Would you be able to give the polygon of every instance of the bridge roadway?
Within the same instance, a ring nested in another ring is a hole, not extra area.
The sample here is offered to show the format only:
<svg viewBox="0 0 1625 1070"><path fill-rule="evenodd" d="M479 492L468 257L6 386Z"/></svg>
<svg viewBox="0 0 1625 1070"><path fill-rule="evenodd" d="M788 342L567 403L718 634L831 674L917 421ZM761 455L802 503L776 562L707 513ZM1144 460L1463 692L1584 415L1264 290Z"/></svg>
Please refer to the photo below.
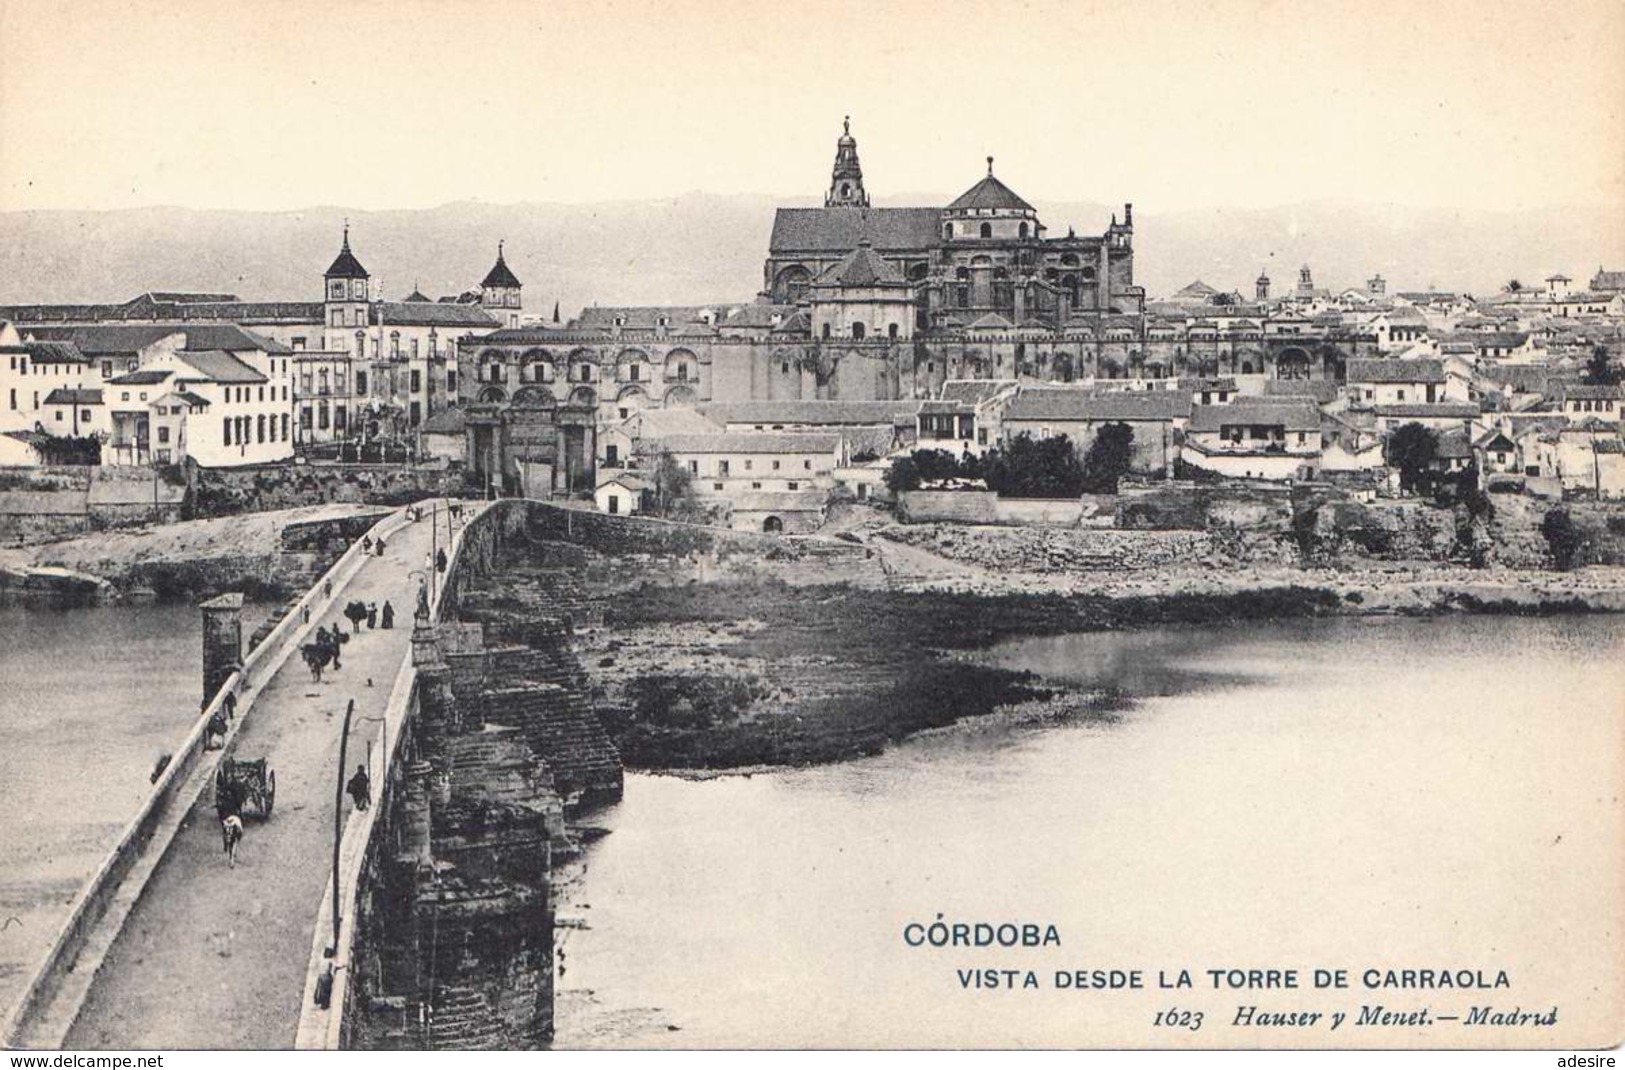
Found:
<svg viewBox="0 0 1625 1070"><path fill-rule="evenodd" d="M112 944L63 1043L69 1049L211 1048L282 1049L293 1047L311 952L313 925L329 883L339 739L346 701L356 700L349 771L367 757L361 740L374 738L397 672L409 652L418 579L409 573L425 568L432 549L428 518L389 537L383 557L371 556L342 588L334 589L331 625L347 601L391 602L397 611L393 630L362 630L342 648L342 668L315 684L298 654L289 658L266 685L234 740L234 755L241 759L268 758L277 778L274 815L264 823L248 815L235 869L227 867L209 788L190 810ZM446 531L442 509L438 537L444 546Z"/></svg>

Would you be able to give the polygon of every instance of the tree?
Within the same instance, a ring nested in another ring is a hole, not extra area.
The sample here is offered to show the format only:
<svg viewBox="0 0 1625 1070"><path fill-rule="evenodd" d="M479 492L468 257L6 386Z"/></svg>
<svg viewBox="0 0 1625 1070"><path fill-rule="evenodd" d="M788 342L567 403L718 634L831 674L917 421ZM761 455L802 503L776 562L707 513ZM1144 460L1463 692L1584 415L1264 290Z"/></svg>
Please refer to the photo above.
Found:
<svg viewBox="0 0 1625 1070"><path fill-rule="evenodd" d="M1126 423L1108 423L1100 429L1083 459L1086 489L1092 493L1115 494L1120 480L1129 473L1133 457L1134 429Z"/></svg>
<svg viewBox="0 0 1625 1070"><path fill-rule="evenodd" d="M1029 434L1024 433L1009 441L1004 449L990 452L983 460L983 476L989 488L1004 496L1022 498L1074 498L1083 491L1084 471L1070 439L1061 435L1034 441Z"/></svg>
<svg viewBox="0 0 1625 1070"><path fill-rule="evenodd" d="M921 483L921 477L918 467L912 457L899 457L894 459L885 477L886 486L894 494L918 489Z"/></svg>
<svg viewBox="0 0 1625 1070"><path fill-rule="evenodd" d="M1398 470L1402 490L1412 493L1430 480L1430 469L1438 453L1438 437L1435 431L1413 421L1402 426L1390 435L1387 445L1387 463Z"/></svg>
<svg viewBox="0 0 1625 1070"><path fill-rule="evenodd" d="M1516 294L1522 291L1524 287L1520 280L1513 278L1506 283L1504 288L1505 292Z"/></svg>
<svg viewBox="0 0 1625 1070"><path fill-rule="evenodd" d="M912 459L922 482L932 482L956 477L961 473L958 459L949 451L934 449L919 449L912 452Z"/></svg>
<svg viewBox="0 0 1625 1070"><path fill-rule="evenodd" d="M1616 385L1625 379L1625 370L1611 363L1611 355L1608 345L1598 344L1593 349L1585 367L1584 380L1586 385L1601 386Z"/></svg>
<svg viewBox="0 0 1625 1070"><path fill-rule="evenodd" d="M669 451L661 450L656 457L652 475L652 490L649 511L660 517L687 519L694 516L698 511L692 488L692 473L681 465Z"/></svg>
<svg viewBox="0 0 1625 1070"><path fill-rule="evenodd" d="M1581 564L1585 541L1582 533L1566 509L1559 507L1549 511L1543 519L1541 528L1556 568L1563 571L1571 570Z"/></svg>

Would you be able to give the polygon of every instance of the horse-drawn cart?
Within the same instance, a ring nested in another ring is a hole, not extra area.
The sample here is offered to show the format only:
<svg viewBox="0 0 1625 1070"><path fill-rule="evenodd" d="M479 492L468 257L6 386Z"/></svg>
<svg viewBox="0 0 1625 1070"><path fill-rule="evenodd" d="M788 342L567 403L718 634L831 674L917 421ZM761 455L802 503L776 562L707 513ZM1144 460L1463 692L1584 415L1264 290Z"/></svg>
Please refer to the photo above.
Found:
<svg viewBox="0 0 1625 1070"><path fill-rule="evenodd" d="M266 759L242 760L223 758L218 765L215 780L216 807L222 817L251 808L263 819L269 819L273 810L276 788L276 775Z"/></svg>

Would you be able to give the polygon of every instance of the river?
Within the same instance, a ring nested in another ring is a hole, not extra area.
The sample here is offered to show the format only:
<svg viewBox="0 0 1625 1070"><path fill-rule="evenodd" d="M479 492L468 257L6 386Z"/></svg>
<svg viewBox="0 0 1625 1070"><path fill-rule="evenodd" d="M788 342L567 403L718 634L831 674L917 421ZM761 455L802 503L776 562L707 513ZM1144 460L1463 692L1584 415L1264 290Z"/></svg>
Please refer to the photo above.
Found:
<svg viewBox="0 0 1625 1070"><path fill-rule="evenodd" d="M610 833L593 844L558 902L561 928L557 1047L1180 1045L1608 1044L1618 1040L1625 826L1618 796L1625 777L1625 622L1615 618L1369 618L1070 636L1008 643L993 653L1001 663L1139 696L1117 719L1046 728L949 731L842 765L706 780L630 775L623 802L594 819ZM1366 1003L1449 1015L1481 1003L1543 1011L1560 1003L1559 1027L1540 1033L1438 1022L1424 1028L1259 1029L1233 1025L1238 1006L1357 1011ZM1062 944L1038 949L907 947L904 926L946 920L1054 924ZM1483 992L1367 990L1364 969L1506 970L1510 987ZM1214 991L1203 969L1300 969L1298 990ZM1142 991L1056 989L1055 970L1142 969ZM1040 990L964 989L956 970L973 967L1034 969ZM1153 1026L1155 1013L1174 1006L1204 1011L1200 1030ZM1350 970L1348 990L1313 991L1313 968ZM1184 968L1198 987L1159 992L1156 975Z"/></svg>
<svg viewBox="0 0 1625 1070"><path fill-rule="evenodd" d="M0 1008L8 1007L19 993L28 969L43 955L76 892L109 851L150 790L149 775L159 754L174 749L194 723L202 694L199 612L192 606L114 605L94 608L58 609L0 608L0 815L0 985Z"/></svg>

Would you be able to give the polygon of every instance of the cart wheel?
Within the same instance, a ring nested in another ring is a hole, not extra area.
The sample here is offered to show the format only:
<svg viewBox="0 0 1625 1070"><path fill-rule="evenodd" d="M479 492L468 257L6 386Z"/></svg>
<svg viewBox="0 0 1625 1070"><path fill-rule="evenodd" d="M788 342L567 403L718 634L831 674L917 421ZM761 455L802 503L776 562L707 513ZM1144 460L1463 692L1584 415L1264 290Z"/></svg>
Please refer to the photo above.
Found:
<svg viewBox="0 0 1625 1070"><path fill-rule="evenodd" d="M264 799L264 814L267 819L271 816L274 804L276 784L274 771L268 771Z"/></svg>

